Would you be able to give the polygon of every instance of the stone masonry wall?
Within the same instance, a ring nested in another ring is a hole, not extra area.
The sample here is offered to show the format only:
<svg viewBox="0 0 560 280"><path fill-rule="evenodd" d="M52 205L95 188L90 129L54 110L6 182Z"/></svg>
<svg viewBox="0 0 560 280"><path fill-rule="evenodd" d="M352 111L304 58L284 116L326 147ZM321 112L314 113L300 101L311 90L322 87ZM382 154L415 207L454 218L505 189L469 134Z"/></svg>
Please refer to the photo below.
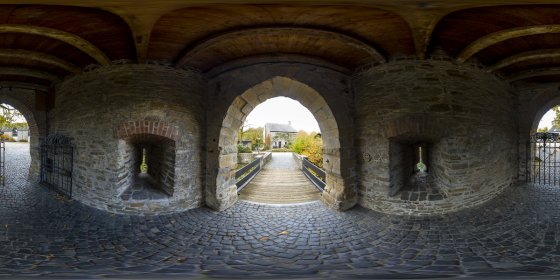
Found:
<svg viewBox="0 0 560 280"><path fill-rule="evenodd" d="M203 183L204 162L202 152L204 130L206 81L199 73L195 72L154 65L117 65L102 67L69 78L56 86L55 108L49 112L50 134L62 134L72 138L75 146L73 186L73 198L91 206L112 212L142 213L146 214L179 211L203 205ZM139 160L135 150L121 134L133 134L124 123L137 128L138 133L160 131L162 136L175 140L175 170L167 173L175 177L173 196L166 199L139 201L123 201L118 195L133 181L130 170L138 168L133 164Z"/></svg>
<svg viewBox="0 0 560 280"><path fill-rule="evenodd" d="M435 61L402 60L361 70L353 76L356 112L356 141L360 175L358 180L359 204L368 208L388 213L410 215L426 215L449 212L477 205L491 199L511 184L516 176L517 162L516 118L513 91L505 82L472 65L459 65L445 60ZM404 143L424 142L429 144L429 173L432 178L433 189L424 194L419 193L404 197L400 195L388 196L391 178L389 156L392 139L404 139Z"/></svg>

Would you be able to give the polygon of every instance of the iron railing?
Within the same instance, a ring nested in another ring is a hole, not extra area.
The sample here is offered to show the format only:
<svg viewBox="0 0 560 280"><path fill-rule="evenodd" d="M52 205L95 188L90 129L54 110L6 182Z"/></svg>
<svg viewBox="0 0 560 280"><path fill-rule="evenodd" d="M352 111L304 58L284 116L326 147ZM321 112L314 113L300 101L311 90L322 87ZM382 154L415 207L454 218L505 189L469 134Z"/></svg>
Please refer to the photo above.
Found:
<svg viewBox="0 0 560 280"><path fill-rule="evenodd" d="M537 133L531 136L527 149L526 180L532 183L548 185L560 185L560 134L556 133L546 133Z"/></svg>
<svg viewBox="0 0 560 280"><path fill-rule="evenodd" d="M303 157L302 162L302 170L304 174L313 184L316 188L318 188L321 192L324 191L326 184L326 176L325 171L316 166L310 162L307 158Z"/></svg>
<svg viewBox="0 0 560 280"><path fill-rule="evenodd" d="M61 194L71 198L72 194L72 183L73 161L73 147L70 143L70 139L61 135L52 135L47 137L41 147L41 154L40 183Z"/></svg>
<svg viewBox="0 0 560 280"><path fill-rule="evenodd" d="M0 141L0 183L3 187L5 184L5 143L4 141Z"/></svg>
<svg viewBox="0 0 560 280"><path fill-rule="evenodd" d="M239 170L235 172L237 190L240 191L259 173L262 167L269 161L271 157L270 153L256 159Z"/></svg>

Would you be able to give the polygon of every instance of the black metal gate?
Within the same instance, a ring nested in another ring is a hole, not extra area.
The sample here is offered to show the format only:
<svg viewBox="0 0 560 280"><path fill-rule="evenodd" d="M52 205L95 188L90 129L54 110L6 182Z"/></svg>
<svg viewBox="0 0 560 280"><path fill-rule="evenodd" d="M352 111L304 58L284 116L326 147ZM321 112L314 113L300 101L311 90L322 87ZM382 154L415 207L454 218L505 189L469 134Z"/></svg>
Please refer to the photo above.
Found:
<svg viewBox="0 0 560 280"><path fill-rule="evenodd" d="M560 134L556 133L543 132L532 135L527 150L527 165L526 178L528 182L539 184L556 185L560 185Z"/></svg>
<svg viewBox="0 0 560 280"><path fill-rule="evenodd" d="M4 141L0 141L0 183L3 187L5 184L5 143Z"/></svg>
<svg viewBox="0 0 560 280"><path fill-rule="evenodd" d="M47 137L47 138L41 146L41 171L40 182L50 188L70 198L72 195L72 181L73 159L73 147L70 142L70 139L61 135L52 135Z"/></svg>

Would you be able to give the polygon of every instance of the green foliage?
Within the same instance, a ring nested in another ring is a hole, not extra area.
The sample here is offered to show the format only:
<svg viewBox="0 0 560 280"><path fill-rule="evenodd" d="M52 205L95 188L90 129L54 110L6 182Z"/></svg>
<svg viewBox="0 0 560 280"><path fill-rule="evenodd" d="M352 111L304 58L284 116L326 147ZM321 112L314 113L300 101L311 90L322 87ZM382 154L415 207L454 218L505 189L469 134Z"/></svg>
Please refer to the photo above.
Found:
<svg viewBox="0 0 560 280"><path fill-rule="evenodd" d="M542 128L538 128L537 132L546 132L550 129L548 127L544 127Z"/></svg>
<svg viewBox="0 0 560 280"><path fill-rule="evenodd" d="M146 162L146 150L144 147L142 150L142 161L140 167L141 174L142 173L147 173L148 169L148 166Z"/></svg>
<svg viewBox="0 0 560 280"><path fill-rule="evenodd" d="M304 131L300 131L296 136L294 141L291 146L293 152L306 156L310 162L317 166L321 168L323 167L323 157L322 150L323 142L320 136L315 132L309 134Z"/></svg>
<svg viewBox="0 0 560 280"><path fill-rule="evenodd" d="M2 134L1 136L0 134L0 139L1 141L10 142L15 142L16 140L12 137L10 137L10 136L6 134Z"/></svg>
<svg viewBox="0 0 560 280"><path fill-rule="evenodd" d="M245 147L241 145L238 145L237 147L238 153L251 153L252 151L250 147Z"/></svg>
<svg viewBox="0 0 560 280"><path fill-rule="evenodd" d="M25 120L22 114L14 108L6 104L0 104L0 127L3 128L11 128L9 129L18 128L27 128L28 126L26 122L21 120Z"/></svg>
<svg viewBox="0 0 560 280"><path fill-rule="evenodd" d="M257 147L262 147L263 141L262 136L263 138L263 130L265 130L261 127L253 128L244 128L243 125L240 129L239 134L239 141L246 140L250 140L252 145L252 147L256 148Z"/></svg>

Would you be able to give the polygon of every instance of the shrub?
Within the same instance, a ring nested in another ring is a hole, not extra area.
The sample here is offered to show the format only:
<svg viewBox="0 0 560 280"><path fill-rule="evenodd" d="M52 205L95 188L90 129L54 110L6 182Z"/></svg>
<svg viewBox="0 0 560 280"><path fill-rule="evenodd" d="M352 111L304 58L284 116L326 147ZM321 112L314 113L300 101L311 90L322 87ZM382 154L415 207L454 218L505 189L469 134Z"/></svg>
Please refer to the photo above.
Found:
<svg viewBox="0 0 560 280"><path fill-rule="evenodd" d="M238 145L237 147L238 153L252 153L252 151L250 147L245 147L241 145Z"/></svg>
<svg viewBox="0 0 560 280"><path fill-rule="evenodd" d="M16 140L12 137L7 134L3 134L1 135L0 136L0 140L2 141L11 142L15 142Z"/></svg>
<svg viewBox="0 0 560 280"><path fill-rule="evenodd" d="M303 131L301 131L297 134L291 149L296 153L306 156L310 162L317 166L321 168L323 167L323 160L322 149L323 143L321 138L317 136L317 133L313 133L309 134Z"/></svg>

